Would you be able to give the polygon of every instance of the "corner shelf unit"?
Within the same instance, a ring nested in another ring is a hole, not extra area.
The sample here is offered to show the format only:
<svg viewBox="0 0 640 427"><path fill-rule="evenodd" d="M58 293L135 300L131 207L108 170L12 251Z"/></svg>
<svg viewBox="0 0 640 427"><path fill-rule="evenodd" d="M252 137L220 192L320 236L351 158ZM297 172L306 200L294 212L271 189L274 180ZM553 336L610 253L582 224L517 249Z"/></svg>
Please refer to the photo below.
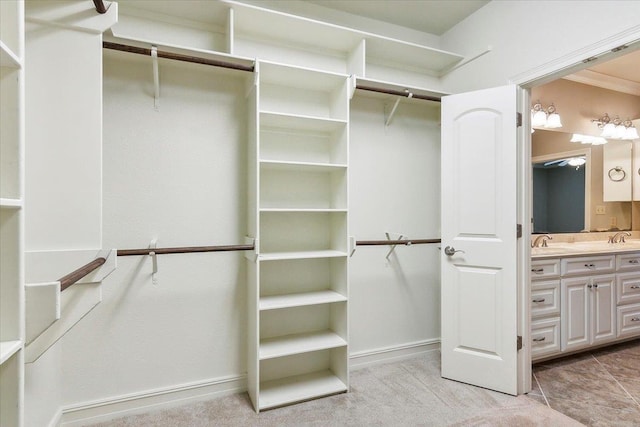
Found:
<svg viewBox="0 0 640 427"><path fill-rule="evenodd" d="M24 194L24 46L24 5L22 0L1 0L0 5L0 110L0 397L0 426L23 426L24 348L24 216L23 208Z"/></svg>
<svg viewBox="0 0 640 427"><path fill-rule="evenodd" d="M256 64L256 79L249 95L250 127L249 162L249 234L255 239L256 253L249 261L249 337L248 390L256 411L348 391L348 132L349 110L348 76L259 60Z"/></svg>

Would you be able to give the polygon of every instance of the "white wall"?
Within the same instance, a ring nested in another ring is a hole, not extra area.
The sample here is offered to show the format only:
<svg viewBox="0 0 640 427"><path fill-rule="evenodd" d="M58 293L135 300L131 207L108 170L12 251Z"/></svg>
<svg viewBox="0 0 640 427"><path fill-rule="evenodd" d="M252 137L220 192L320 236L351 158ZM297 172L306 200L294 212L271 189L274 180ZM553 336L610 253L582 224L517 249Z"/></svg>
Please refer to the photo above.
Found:
<svg viewBox="0 0 640 427"><path fill-rule="evenodd" d="M638 17L640 13L640 1L541 1L535 0L495 1L489 3L447 32L441 37L441 48L467 56L479 53L492 46L491 52L447 75L443 81L450 92L455 93L508 84L510 79L570 54L577 53L583 48L604 41L615 35L638 29Z"/></svg>

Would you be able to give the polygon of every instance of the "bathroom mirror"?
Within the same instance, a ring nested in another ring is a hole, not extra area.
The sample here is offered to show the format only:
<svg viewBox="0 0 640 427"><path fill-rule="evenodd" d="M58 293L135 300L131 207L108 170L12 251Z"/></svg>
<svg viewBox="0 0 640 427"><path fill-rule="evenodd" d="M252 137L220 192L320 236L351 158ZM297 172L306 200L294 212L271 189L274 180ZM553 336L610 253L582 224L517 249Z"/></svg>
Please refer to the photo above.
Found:
<svg viewBox="0 0 640 427"><path fill-rule="evenodd" d="M561 132L536 129L532 136L533 224L533 233L570 233L594 231L631 230L631 202L603 202L603 146L570 142L572 134ZM583 158L586 162L581 166L570 160Z"/></svg>

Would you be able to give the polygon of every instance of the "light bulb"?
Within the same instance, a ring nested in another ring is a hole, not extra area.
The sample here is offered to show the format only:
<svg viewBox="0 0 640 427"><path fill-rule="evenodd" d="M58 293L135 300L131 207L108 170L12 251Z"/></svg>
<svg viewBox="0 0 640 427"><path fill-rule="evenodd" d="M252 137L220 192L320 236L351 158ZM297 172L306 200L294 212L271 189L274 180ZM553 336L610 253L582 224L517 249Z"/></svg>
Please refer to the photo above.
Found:
<svg viewBox="0 0 640 427"><path fill-rule="evenodd" d="M568 160L568 164L572 166L580 166L585 164L586 162L587 161L583 158L571 158Z"/></svg>

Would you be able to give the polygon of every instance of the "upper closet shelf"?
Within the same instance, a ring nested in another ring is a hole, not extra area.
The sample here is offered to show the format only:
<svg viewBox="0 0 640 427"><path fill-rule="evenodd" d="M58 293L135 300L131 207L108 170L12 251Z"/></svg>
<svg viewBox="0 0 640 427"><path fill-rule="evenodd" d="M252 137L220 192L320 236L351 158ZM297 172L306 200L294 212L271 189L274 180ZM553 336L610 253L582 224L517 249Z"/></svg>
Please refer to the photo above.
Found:
<svg viewBox="0 0 640 427"><path fill-rule="evenodd" d="M0 39L0 66L4 67L15 68L21 68L22 66L20 58L3 42Z"/></svg>
<svg viewBox="0 0 640 427"><path fill-rule="evenodd" d="M0 198L0 208L14 209L18 209L22 208L22 200L20 199L6 198Z"/></svg>

